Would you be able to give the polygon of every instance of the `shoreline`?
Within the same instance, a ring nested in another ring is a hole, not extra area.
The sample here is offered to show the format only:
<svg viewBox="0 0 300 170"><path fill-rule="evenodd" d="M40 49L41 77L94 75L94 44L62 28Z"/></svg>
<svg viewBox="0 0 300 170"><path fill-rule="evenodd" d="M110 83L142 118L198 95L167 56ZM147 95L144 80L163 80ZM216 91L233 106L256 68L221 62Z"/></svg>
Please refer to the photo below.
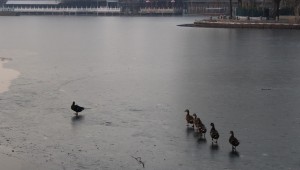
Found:
<svg viewBox="0 0 300 170"><path fill-rule="evenodd" d="M3 67L5 66L3 65L12 59L0 57L0 94L4 92L8 91L11 84L11 81L17 78L21 74L18 71L11 69Z"/></svg>
<svg viewBox="0 0 300 170"><path fill-rule="evenodd" d="M207 19L205 20L195 21L194 23L188 24L182 24L177 26L190 27L194 27L213 28L237 28L256 29L291 29L300 30L300 24L291 23L285 22L279 22L263 21L265 20L260 21L256 21L250 20L251 21L245 20L219 20L211 19Z"/></svg>

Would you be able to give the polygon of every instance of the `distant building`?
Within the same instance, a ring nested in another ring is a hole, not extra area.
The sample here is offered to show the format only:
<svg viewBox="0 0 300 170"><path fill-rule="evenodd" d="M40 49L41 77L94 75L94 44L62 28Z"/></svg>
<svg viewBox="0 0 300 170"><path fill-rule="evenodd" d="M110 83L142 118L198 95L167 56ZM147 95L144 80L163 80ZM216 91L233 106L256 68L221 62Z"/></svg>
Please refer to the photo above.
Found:
<svg viewBox="0 0 300 170"><path fill-rule="evenodd" d="M7 0L5 4L6 6L13 7L94 7L98 6L98 7L102 6L117 7L118 5L118 0Z"/></svg>
<svg viewBox="0 0 300 170"><path fill-rule="evenodd" d="M217 15L229 13L229 0L185 0L184 3L186 7L187 11L187 13L192 14L198 14L213 15ZM238 0L232 0L232 2L233 6L237 6Z"/></svg>
<svg viewBox="0 0 300 170"><path fill-rule="evenodd" d="M23 7L30 6L37 6L35 7L44 6L56 6L60 4L61 4L61 0L7 0L6 2L6 6L12 7L23 6Z"/></svg>
<svg viewBox="0 0 300 170"><path fill-rule="evenodd" d="M157 11L169 11L173 8L176 13L192 14L213 15L229 15L229 6L230 0L0 0L0 4L9 7L76 7L80 8L93 7L109 7L113 8L116 7L121 8L121 12L125 14L141 14L141 10L143 11L157 13ZM265 16L265 12L272 13L274 8L273 0L232 0L233 11L233 15L237 14L240 15L247 16L251 15L260 16L262 12ZM283 4L288 2L286 1L282 1L282 6L288 6Z"/></svg>

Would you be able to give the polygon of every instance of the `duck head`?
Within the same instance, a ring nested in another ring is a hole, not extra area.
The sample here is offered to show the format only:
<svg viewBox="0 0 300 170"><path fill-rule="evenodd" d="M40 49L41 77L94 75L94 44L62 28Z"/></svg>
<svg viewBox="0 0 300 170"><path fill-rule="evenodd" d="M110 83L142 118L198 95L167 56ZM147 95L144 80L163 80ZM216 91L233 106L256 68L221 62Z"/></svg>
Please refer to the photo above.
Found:
<svg viewBox="0 0 300 170"><path fill-rule="evenodd" d="M230 131L230 133L233 137L234 136L234 132L232 131Z"/></svg>
<svg viewBox="0 0 300 170"><path fill-rule="evenodd" d="M209 124L213 127L214 127L214 123Z"/></svg>
<svg viewBox="0 0 300 170"><path fill-rule="evenodd" d="M189 110L187 109L184 111L189 114Z"/></svg>
<svg viewBox="0 0 300 170"><path fill-rule="evenodd" d="M196 119L197 117L196 113L195 112L193 115Z"/></svg>
<svg viewBox="0 0 300 170"><path fill-rule="evenodd" d="M72 105L75 105L75 101L73 101Z"/></svg>

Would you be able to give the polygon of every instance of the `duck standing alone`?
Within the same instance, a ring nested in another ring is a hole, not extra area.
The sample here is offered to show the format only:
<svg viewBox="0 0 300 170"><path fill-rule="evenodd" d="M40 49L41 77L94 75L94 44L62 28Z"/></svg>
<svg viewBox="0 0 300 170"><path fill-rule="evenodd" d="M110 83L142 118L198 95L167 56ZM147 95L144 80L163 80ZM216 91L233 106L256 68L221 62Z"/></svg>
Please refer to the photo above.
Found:
<svg viewBox="0 0 300 170"><path fill-rule="evenodd" d="M211 123L212 128L211 129L210 134L212 139L212 143L214 143L215 142L216 144L219 137L219 134L217 130L215 128L214 123Z"/></svg>
<svg viewBox="0 0 300 170"><path fill-rule="evenodd" d="M240 143L238 139L234 137L234 132L232 131L230 131L231 137L230 135L229 142L232 146L232 151L235 152L236 150L236 148Z"/></svg>
<svg viewBox="0 0 300 170"><path fill-rule="evenodd" d="M78 113L84 110L86 108L76 105L74 100L71 106L71 108L74 112L75 110L75 116L78 117Z"/></svg>

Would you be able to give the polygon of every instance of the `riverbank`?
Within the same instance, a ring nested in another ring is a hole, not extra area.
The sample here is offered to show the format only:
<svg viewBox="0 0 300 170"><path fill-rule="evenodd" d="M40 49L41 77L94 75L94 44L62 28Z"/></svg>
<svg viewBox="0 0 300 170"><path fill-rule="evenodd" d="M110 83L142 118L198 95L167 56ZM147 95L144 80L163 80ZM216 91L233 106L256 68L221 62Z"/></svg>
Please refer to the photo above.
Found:
<svg viewBox="0 0 300 170"><path fill-rule="evenodd" d="M6 58L0 57L0 93L7 91L8 91L10 85L12 80L16 79L19 75L20 73L17 71L12 69L8 69L3 67L3 64L11 60L10 58Z"/></svg>
<svg viewBox="0 0 300 170"><path fill-rule="evenodd" d="M206 19L202 20L198 20L191 24L185 24L179 25L177 26L194 27L198 27L217 28L246 28L265 29L300 29L300 24L283 21L279 21L261 20L239 20L221 19Z"/></svg>

